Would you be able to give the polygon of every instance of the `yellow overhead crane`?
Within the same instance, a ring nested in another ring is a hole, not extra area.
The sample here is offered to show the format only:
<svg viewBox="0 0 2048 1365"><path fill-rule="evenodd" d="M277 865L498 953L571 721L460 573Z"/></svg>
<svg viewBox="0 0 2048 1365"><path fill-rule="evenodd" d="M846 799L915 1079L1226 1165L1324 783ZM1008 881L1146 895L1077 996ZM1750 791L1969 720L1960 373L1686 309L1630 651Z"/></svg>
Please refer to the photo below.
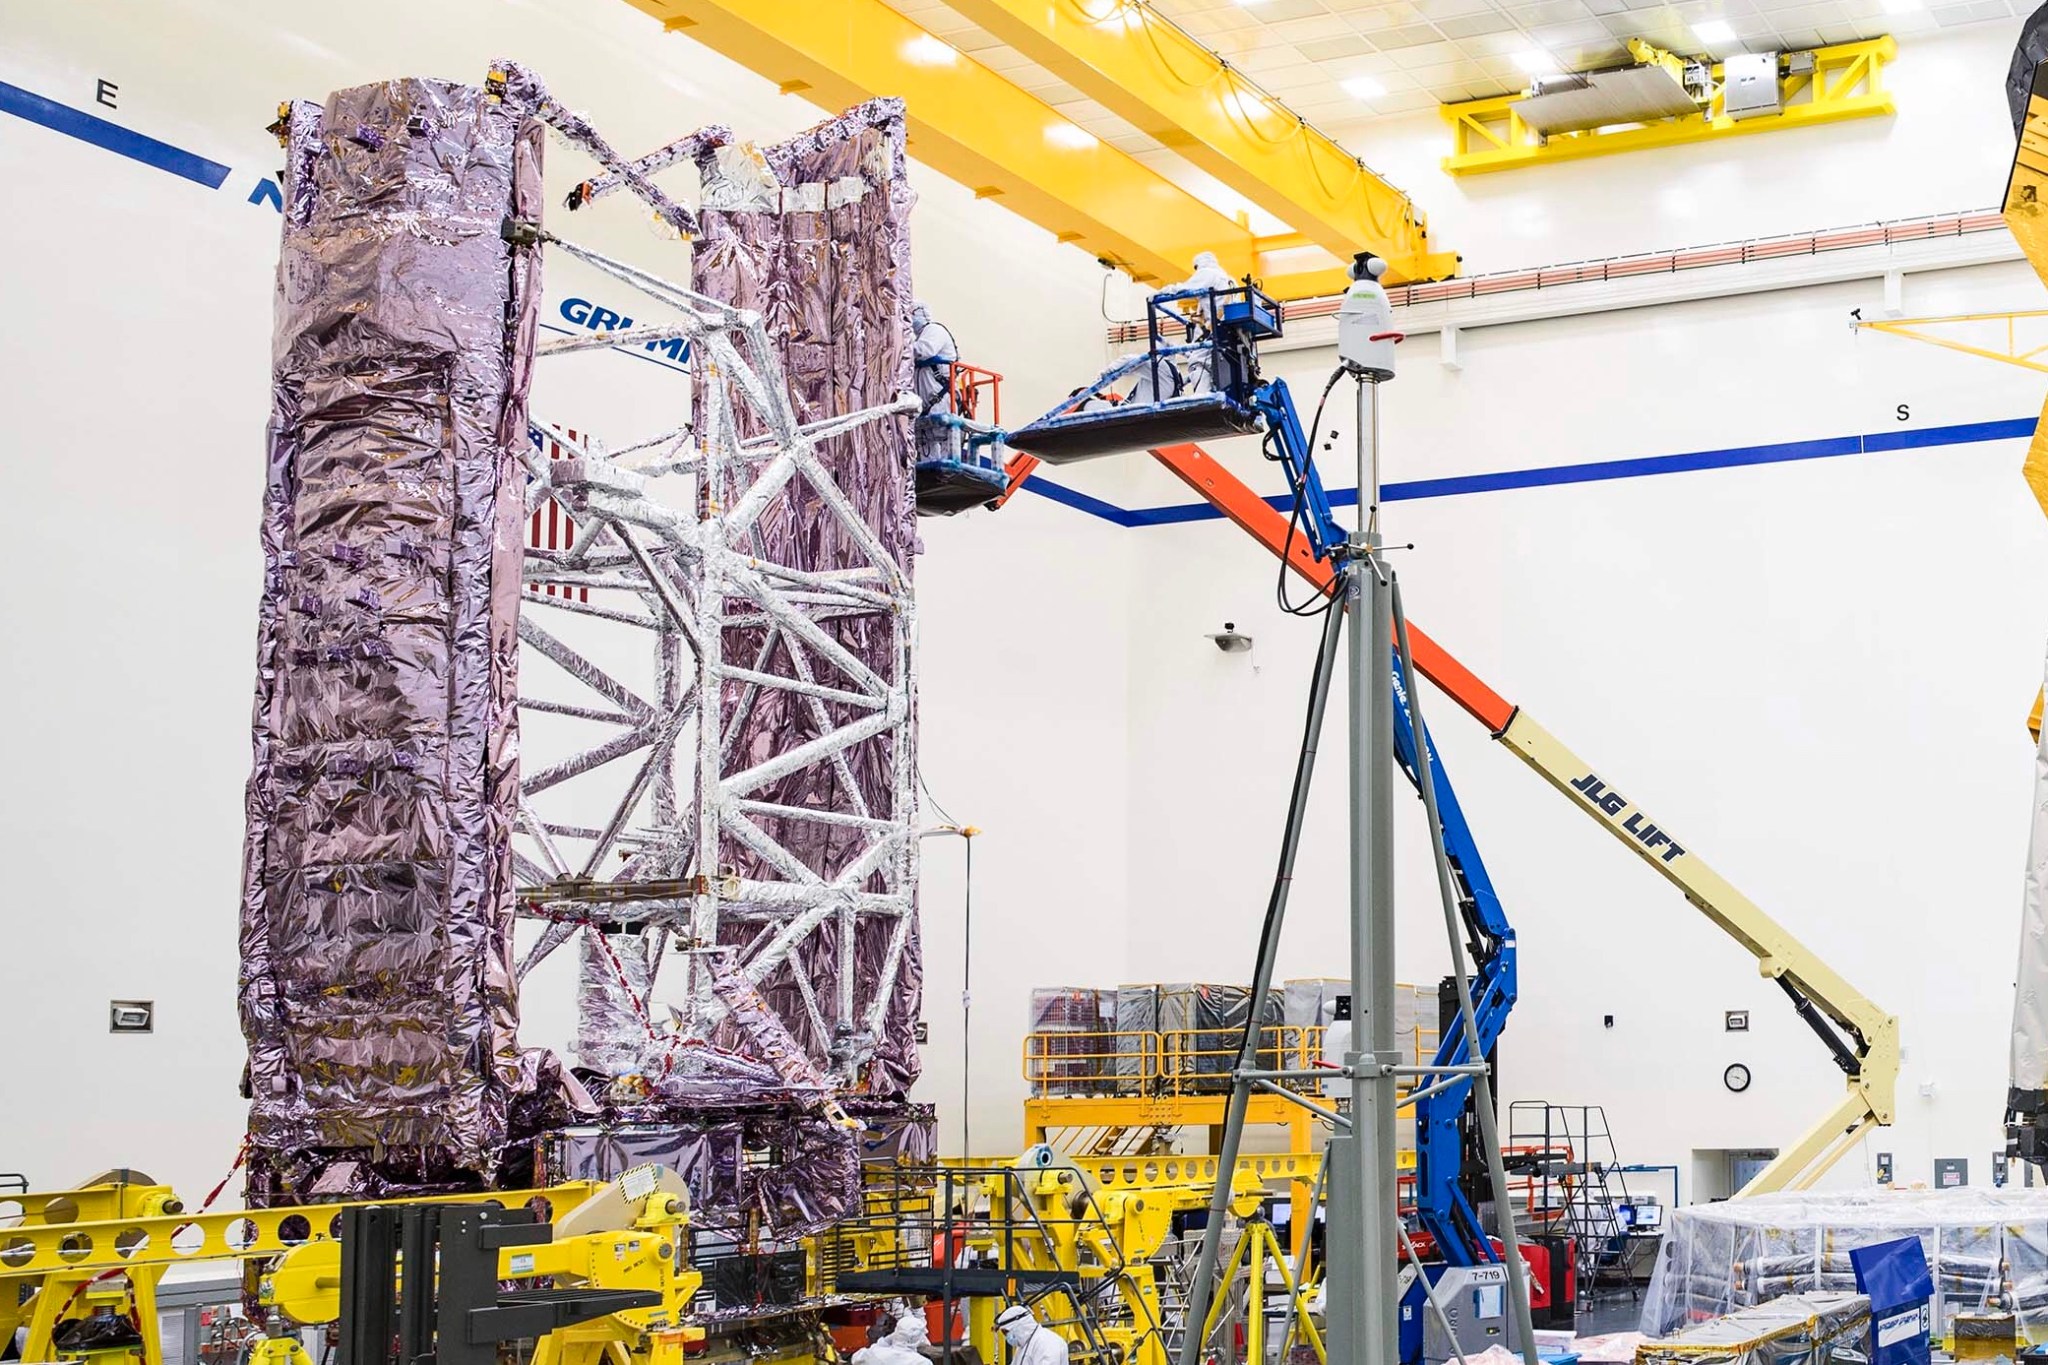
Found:
<svg viewBox="0 0 2048 1365"><path fill-rule="evenodd" d="M1426 216L1402 193L1150 8L1133 0L1051 0L959 6L1239 193L1285 220L1294 231L1277 238L1256 238L1247 223L1216 208L933 35L881 0L627 0L668 28L704 44L793 93L831 109L884 95L905 99L911 152L917 159L1147 284L1165 284L1185 278L1198 251L1214 251L1227 273L1264 275L1268 292L1283 300L1341 293L1347 282L1340 264L1363 248L1391 261L1390 283L1447 278L1457 273L1458 257L1430 240ZM1262 252L1324 247L1337 261L1293 274L1262 269Z"/></svg>
<svg viewBox="0 0 2048 1365"><path fill-rule="evenodd" d="M1636 39L1627 44L1641 71L1664 71L1673 91L1699 87L1676 116L1623 120L1545 134L1523 117L1524 93L1446 104L1440 110L1452 130L1453 150L1443 161L1444 170L1454 174L1475 174L1637 150L1691 144L1747 134L1893 114L1895 106L1882 81L1885 68L1897 53L1893 38L1880 38L1781 55L1789 60L1776 76L1781 112L1731 116L1727 109L1727 63L1696 62ZM1598 81L1604 72L1571 78ZM1688 83L1692 67L1705 79Z"/></svg>
<svg viewBox="0 0 2048 1365"><path fill-rule="evenodd" d="M1400 191L1371 170L1364 161L1259 89L1214 52L1163 16L1137 0L948 0L952 8L1295 229L1344 263L1362 248L1388 260L1388 283L1447 278L1457 272L1457 256L1432 246L1426 216ZM1285 276L1267 278L1264 286L1277 297L1301 297ZM1314 292L1339 293L1345 285L1335 267Z"/></svg>

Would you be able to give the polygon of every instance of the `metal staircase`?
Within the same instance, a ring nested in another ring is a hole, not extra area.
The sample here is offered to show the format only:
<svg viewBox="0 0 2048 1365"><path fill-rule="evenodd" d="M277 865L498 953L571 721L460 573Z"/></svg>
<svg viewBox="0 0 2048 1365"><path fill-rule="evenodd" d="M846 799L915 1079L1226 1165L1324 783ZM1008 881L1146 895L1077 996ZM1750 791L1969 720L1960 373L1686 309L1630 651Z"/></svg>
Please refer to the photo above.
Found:
<svg viewBox="0 0 2048 1365"><path fill-rule="evenodd" d="M1630 1227L1622 1209L1632 1202L1603 1105L1556 1105L1542 1101L1517 1101L1510 1105L1507 1159L1527 1193L1516 1215L1523 1220L1574 1237L1578 1246L1577 1268L1581 1300L1589 1299L1602 1288L1625 1289L1633 1300L1638 1292L1630 1271Z"/></svg>

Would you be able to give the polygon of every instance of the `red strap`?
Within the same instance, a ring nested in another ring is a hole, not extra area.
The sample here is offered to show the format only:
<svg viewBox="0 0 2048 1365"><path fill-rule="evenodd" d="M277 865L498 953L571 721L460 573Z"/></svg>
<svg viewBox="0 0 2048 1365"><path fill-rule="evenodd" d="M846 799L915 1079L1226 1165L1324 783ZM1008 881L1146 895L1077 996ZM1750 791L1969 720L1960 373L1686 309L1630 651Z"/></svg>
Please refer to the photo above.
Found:
<svg viewBox="0 0 2048 1365"><path fill-rule="evenodd" d="M251 1144L251 1139L245 1136L228 1171L202 1202L197 1212L204 1213L212 1206L244 1163Z"/></svg>
<svg viewBox="0 0 2048 1365"><path fill-rule="evenodd" d="M1369 342L1391 341L1397 343L1405 341L1405 334L1398 332L1385 332L1369 336Z"/></svg>

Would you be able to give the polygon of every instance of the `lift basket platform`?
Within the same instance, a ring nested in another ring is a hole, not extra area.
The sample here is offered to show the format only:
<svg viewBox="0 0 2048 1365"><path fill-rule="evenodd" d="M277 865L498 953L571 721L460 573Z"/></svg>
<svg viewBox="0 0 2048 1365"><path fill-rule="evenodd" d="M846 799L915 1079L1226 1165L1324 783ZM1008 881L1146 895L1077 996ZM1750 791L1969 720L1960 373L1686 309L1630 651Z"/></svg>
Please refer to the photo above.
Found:
<svg viewBox="0 0 2048 1365"><path fill-rule="evenodd" d="M1008 485L1008 475L1004 470L989 463L973 459L943 457L920 460L915 467L916 507L920 515L950 515L984 506L1002 496Z"/></svg>
<svg viewBox="0 0 2048 1365"><path fill-rule="evenodd" d="M1097 410L1048 416L1009 436L1008 445L1056 466L1117 453L1251 434L1258 430L1258 415L1221 392L1211 392L1150 404L1113 406Z"/></svg>

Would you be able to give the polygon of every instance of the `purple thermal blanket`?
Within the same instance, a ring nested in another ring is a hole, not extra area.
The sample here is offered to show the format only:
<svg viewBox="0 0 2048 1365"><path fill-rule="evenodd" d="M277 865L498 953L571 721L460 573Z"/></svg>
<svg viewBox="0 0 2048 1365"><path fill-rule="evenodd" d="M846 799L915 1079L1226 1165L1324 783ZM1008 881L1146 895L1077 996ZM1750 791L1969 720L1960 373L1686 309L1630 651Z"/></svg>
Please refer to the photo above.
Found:
<svg viewBox="0 0 2048 1365"><path fill-rule="evenodd" d="M777 347L800 422L888 403L911 390L909 216L915 197L906 178L902 101L874 100L758 153L716 128L695 137L704 196L693 260L693 287L706 295L763 314ZM870 422L820 445L820 460L907 579L917 550L913 450L907 416ZM867 567L866 553L800 477L783 490L760 520L756 555L812 572ZM913 927L860 1090L879 1096L906 1092L920 1068L913 1033L921 1001L921 954ZM760 983L761 993L818 1063L828 1060L835 1040L818 1036L794 979L802 974L817 1000L833 1000L842 975L836 931L817 935ZM803 698L783 690L758 696L734 747L736 765L760 762L817 737L821 731ZM778 842L830 877L865 845L856 829L764 815L759 822ZM908 688L914 715L914 678L895 648L891 620L871 614L828 621L825 628L863 664ZM891 813L907 796L892 790L893 740L885 734L855 746L845 756L870 811ZM761 801L803 808L853 809L829 765L801 769L755 793ZM883 979L892 923L878 916L863 918L853 930L856 1004L866 1007L873 982ZM762 648L761 626L728 626L721 648L726 659L753 660ZM777 877L752 850L728 840L720 859L744 875ZM721 939L739 947L753 938L759 927L737 921L721 929ZM831 725L849 724L858 713L827 702ZM727 683L727 705L731 707L741 684ZM778 655L771 671L786 671L789 662Z"/></svg>
<svg viewBox="0 0 2048 1365"><path fill-rule="evenodd" d="M520 1081L548 1073L518 1050L511 952L518 761L516 670L523 485L515 452L524 443L538 291L538 248L507 245L500 224L539 216L541 126L519 106L466 85L410 78L349 89L287 111L284 232L275 303L273 398L262 528L264 561L240 938L240 1016L247 1041L252 1165L316 1176L322 1152L448 1178L489 1173Z"/></svg>

